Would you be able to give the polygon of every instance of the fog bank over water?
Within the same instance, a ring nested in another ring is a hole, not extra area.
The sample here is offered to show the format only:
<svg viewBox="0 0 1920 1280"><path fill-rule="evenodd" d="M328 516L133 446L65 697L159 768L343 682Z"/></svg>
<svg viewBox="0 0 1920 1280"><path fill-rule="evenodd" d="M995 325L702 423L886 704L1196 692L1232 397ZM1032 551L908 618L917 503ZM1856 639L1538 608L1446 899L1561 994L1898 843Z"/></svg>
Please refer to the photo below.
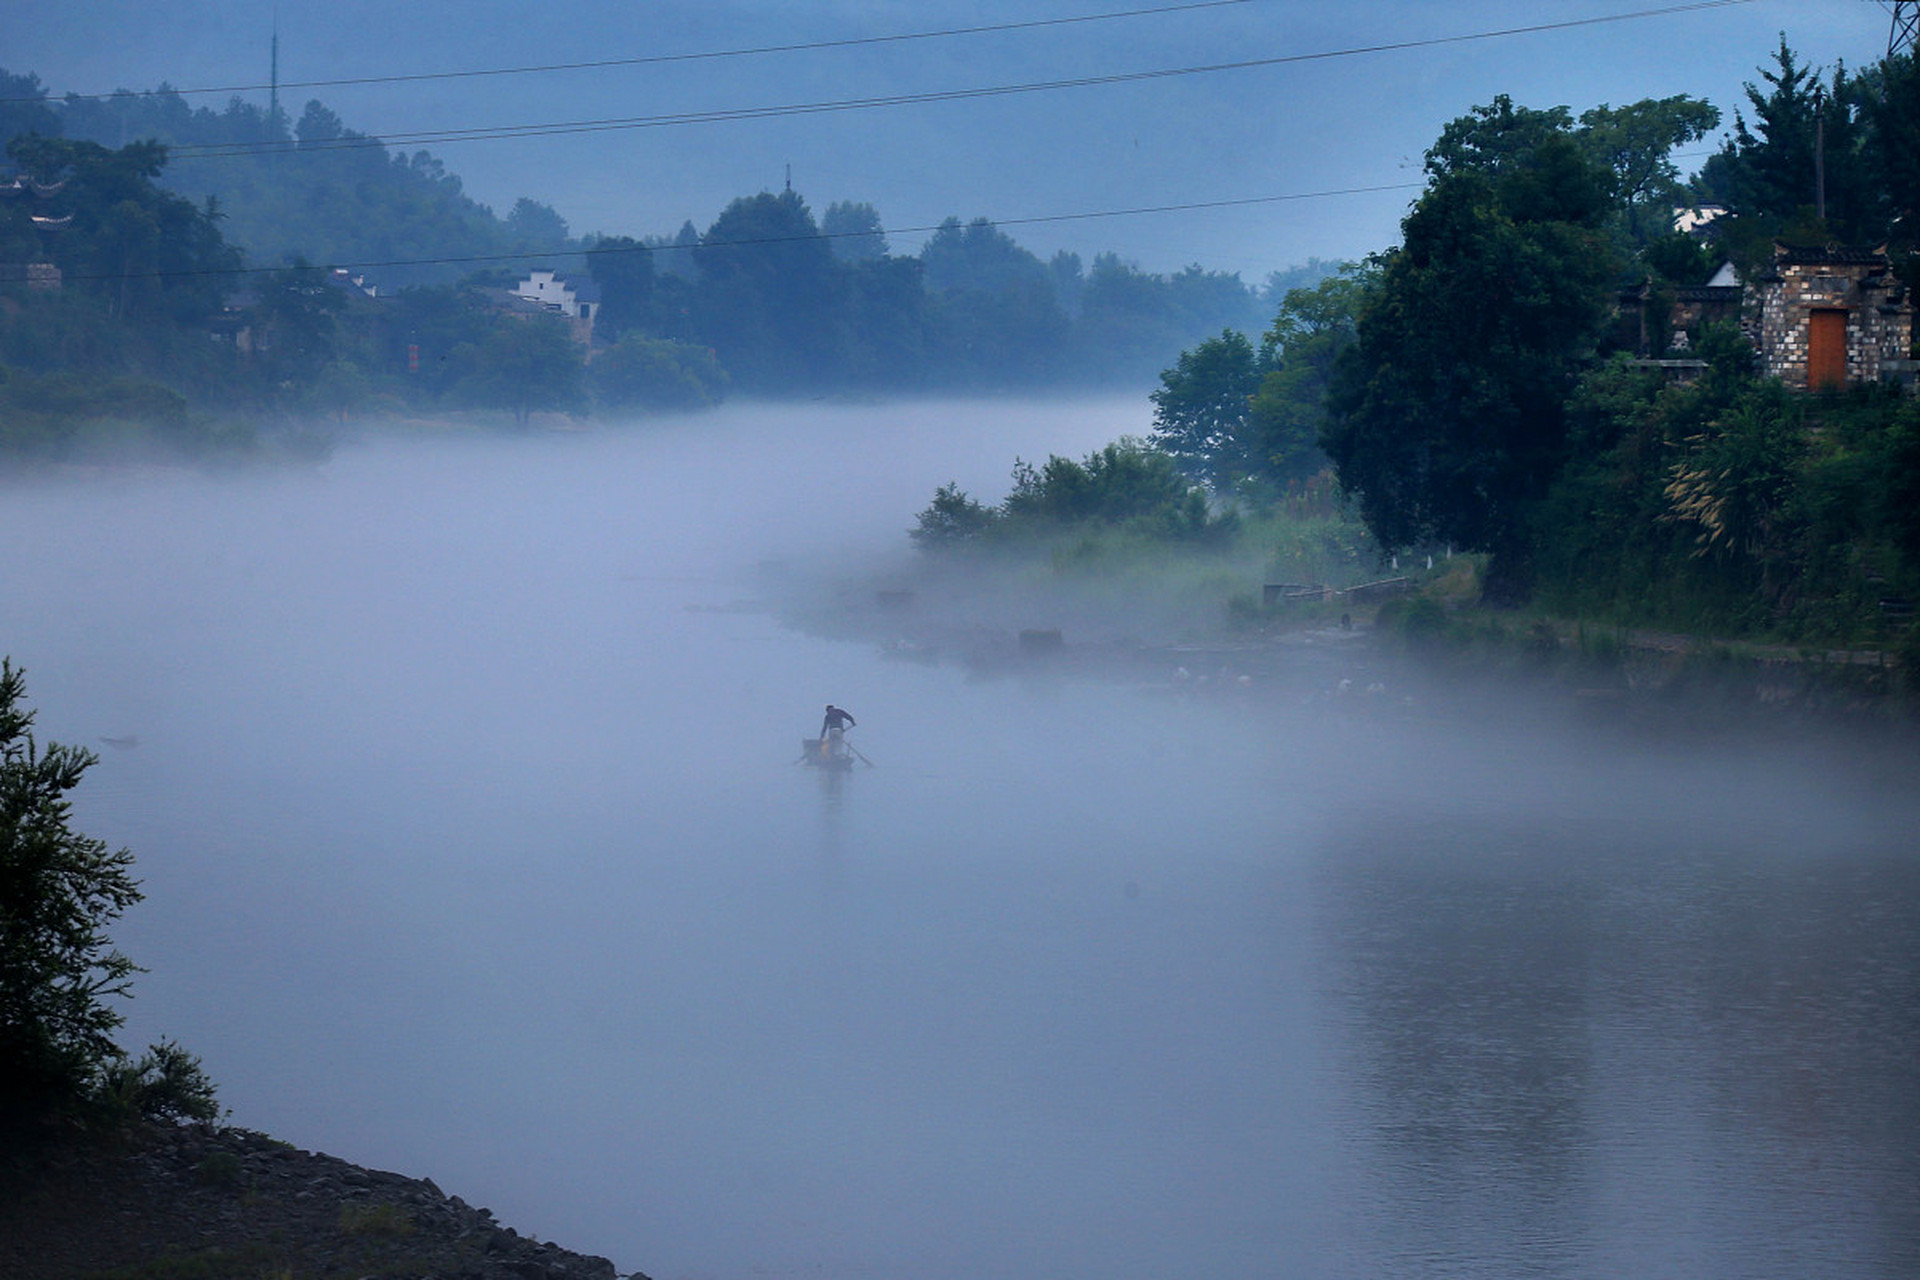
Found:
<svg viewBox="0 0 1920 1280"><path fill-rule="evenodd" d="M685 422L508 439L370 438L311 470L213 477L162 471L74 476L7 489L0 645L26 668L42 735L102 752L76 804L82 829L135 851L147 894L115 937L144 966L125 1040L174 1036L203 1057L237 1123L374 1166L426 1176L515 1226L665 1280L767 1276L1254 1277L1912 1274L1920 1260L1920 879L1900 762L1802 745L1628 740L1543 716L1448 717L1279 696L1185 698L1159 687L977 675L783 627L775 594L903 550L913 515L945 480L995 502L1014 456L1077 455L1149 424L1145 400L1101 404L748 407ZM828 700L851 708L870 767L826 778L793 762Z"/></svg>

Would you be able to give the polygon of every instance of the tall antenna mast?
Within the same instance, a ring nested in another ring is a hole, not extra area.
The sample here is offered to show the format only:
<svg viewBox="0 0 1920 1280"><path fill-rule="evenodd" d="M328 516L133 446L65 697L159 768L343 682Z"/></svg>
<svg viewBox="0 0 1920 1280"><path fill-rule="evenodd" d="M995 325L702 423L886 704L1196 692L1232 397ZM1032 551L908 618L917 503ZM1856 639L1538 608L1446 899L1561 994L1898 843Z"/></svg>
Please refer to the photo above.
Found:
<svg viewBox="0 0 1920 1280"><path fill-rule="evenodd" d="M1903 0L1896 0L1888 5L1892 13L1892 20L1887 54L1889 58L1902 54L1911 54L1915 52L1917 43L1920 39L1920 4Z"/></svg>
<svg viewBox="0 0 1920 1280"><path fill-rule="evenodd" d="M278 141L272 135L276 129L280 118L280 108L278 98L278 55L277 10L273 20L270 61L270 98L268 118L268 127L271 141Z"/></svg>

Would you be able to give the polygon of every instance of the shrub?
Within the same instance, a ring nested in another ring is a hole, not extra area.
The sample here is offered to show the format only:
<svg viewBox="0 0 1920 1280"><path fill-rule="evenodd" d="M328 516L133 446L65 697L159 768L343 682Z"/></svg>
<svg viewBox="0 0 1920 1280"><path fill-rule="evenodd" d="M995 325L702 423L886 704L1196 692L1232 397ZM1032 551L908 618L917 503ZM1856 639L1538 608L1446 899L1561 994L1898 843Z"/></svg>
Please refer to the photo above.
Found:
<svg viewBox="0 0 1920 1280"><path fill-rule="evenodd" d="M121 1056L109 1034L124 1020L105 1001L125 994L137 966L110 945L104 927L142 897L131 873L132 855L70 829L67 795L97 758L86 750L50 743L42 750L31 734L34 713L24 708L24 674L8 660L0 663L0 1107L34 1116L68 1108L92 1094L106 1068Z"/></svg>
<svg viewBox="0 0 1920 1280"><path fill-rule="evenodd" d="M196 1121L206 1123L218 1118L215 1088L196 1057L169 1039L152 1046L136 1061L121 1060L106 1069L103 1096L115 1110L152 1120L170 1122Z"/></svg>

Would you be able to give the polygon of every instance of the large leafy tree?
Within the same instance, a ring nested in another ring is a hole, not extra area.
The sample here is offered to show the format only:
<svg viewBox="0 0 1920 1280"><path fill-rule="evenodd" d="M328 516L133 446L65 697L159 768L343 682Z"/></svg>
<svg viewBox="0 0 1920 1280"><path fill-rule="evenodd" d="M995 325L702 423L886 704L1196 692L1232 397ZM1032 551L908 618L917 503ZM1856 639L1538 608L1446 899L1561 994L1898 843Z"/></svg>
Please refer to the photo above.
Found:
<svg viewBox="0 0 1920 1280"><path fill-rule="evenodd" d="M1618 266L1609 247L1607 177L1572 138L1567 112L1518 109L1504 96L1449 125L1426 161L1431 183L1403 223L1403 245L1386 256L1380 286L1358 322L1355 345L1343 360L1323 441L1344 490L1357 496L1367 525L1385 548L1438 540L1495 554L1488 588L1496 595L1523 589L1527 512L1565 460L1565 400L1604 322Z"/></svg>
<svg viewBox="0 0 1920 1280"><path fill-rule="evenodd" d="M919 252L922 286L927 296L927 324L932 360L947 380L962 384L1005 384L1041 381L1057 375L1059 358L1071 326L1056 294L1053 276L1046 265L983 217L965 224L951 216L941 223Z"/></svg>
<svg viewBox="0 0 1920 1280"><path fill-rule="evenodd" d="M847 358L849 379L865 387L915 387L924 385L930 356L930 319L919 259L911 257L884 256L851 263L848 277L850 322L855 336Z"/></svg>
<svg viewBox="0 0 1920 1280"><path fill-rule="evenodd" d="M1171 457L1186 476L1224 492L1249 473L1248 428L1251 403L1266 367L1261 354L1244 334L1229 329L1180 354L1175 366L1160 373L1161 387L1149 394L1154 407L1154 428L1148 440L1157 448Z"/></svg>
<svg viewBox="0 0 1920 1280"><path fill-rule="evenodd" d="M1170 537L1197 537L1223 533L1234 526L1231 515L1213 519L1204 493L1182 476L1169 456L1134 437L1123 437L1087 455L1082 462L1052 454L1042 466L1016 461L1012 489L999 510L1013 528L1046 531L1088 522L1143 527Z"/></svg>
<svg viewBox="0 0 1920 1280"><path fill-rule="evenodd" d="M72 287L103 299L116 318L194 320L215 311L240 255L224 241L214 205L198 206L156 184L167 162L167 147L149 139L114 150L91 141L24 135L9 141L7 151L34 180L59 189L48 206L68 221L45 236L48 256L68 275Z"/></svg>
<svg viewBox="0 0 1920 1280"><path fill-rule="evenodd" d="M1870 170L1886 197L1890 236L1897 246L1911 254L1920 243L1920 57L1910 53L1881 62L1863 106L1868 131L1864 146Z"/></svg>
<svg viewBox="0 0 1920 1280"><path fill-rule="evenodd" d="M601 289L602 303L595 320L596 329L614 341L627 333L646 328L655 292L655 269L652 250L629 236L600 237L587 252L588 270Z"/></svg>
<svg viewBox="0 0 1920 1280"><path fill-rule="evenodd" d="M1577 136L1585 151L1610 174L1609 189L1623 233L1635 247L1644 246L1671 230L1671 209L1684 198L1684 187L1671 154L1679 147L1705 137L1719 125L1720 111L1708 103L1682 94L1662 99L1648 99L1617 108L1605 104L1581 113Z"/></svg>
<svg viewBox="0 0 1920 1280"><path fill-rule="evenodd" d="M13 74L0 67L0 143L18 135L32 133L53 136L61 132L59 119L47 102L47 90L35 74Z"/></svg>
<svg viewBox="0 0 1920 1280"><path fill-rule="evenodd" d="M335 358L339 314L346 304L341 290L330 283L327 271L298 260L286 268L263 275L256 286L258 300L254 309L258 357L269 381L277 387L305 386Z"/></svg>
<svg viewBox="0 0 1920 1280"><path fill-rule="evenodd" d="M1326 405L1339 359L1354 342L1358 315L1371 289L1377 286L1377 267L1350 264L1310 288L1290 289L1263 341L1266 369L1250 402L1246 448L1251 474L1275 488L1309 477L1325 467L1327 459L1319 440L1327 425Z"/></svg>
<svg viewBox="0 0 1920 1280"><path fill-rule="evenodd" d="M111 945L106 927L141 898L130 854L72 830L69 794L97 759L89 751L48 742L43 748L30 733L35 714L24 705L24 674L8 660L0 663L0 1112L13 1111L15 1120L72 1105L94 1092L120 1053L111 1036L124 1019L107 1001L126 994L136 965Z"/></svg>
<svg viewBox="0 0 1920 1280"><path fill-rule="evenodd" d="M794 388L830 384L839 377L846 341L846 294L844 273L803 199L791 189L775 194L765 192L731 202L702 237L697 257L702 287L695 295L698 325L703 336L744 384L758 388Z"/></svg>
<svg viewBox="0 0 1920 1280"><path fill-rule="evenodd" d="M1039 259L983 217L964 224L956 217L948 217L940 223L920 252L926 289L937 294L967 292L1003 293L1050 282L1049 270Z"/></svg>
<svg viewBox="0 0 1920 1280"><path fill-rule="evenodd" d="M855 262L874 261L888 257L889 248L878 211L870 202L841 202L830 203L822 217L821 230L830 239L833 252L839 259Z"/></svg>
<svg viewBox="0 0 1920 1280"><path fill-rule="evenodd" d="M457 378L451 392L455 399L483 408L504 408L512 412L517 424L524 428L536 411L575 412L585 405L582 351L570 335L564 320L537 315L523 320L501 320L478 344L463 344L449 357Z"/></svg>
<svg viewBox="0 0 1920 1280"><path fill-rule="evenodd" d="M1850 76L1843 66L1823 83L1819 70L1801 62L1783 38L1770 67L1759 70L1767 88L1746 84L1747 111L1736 111L1733 137L1703 165L1695 184L1702 197L1725 204L1735 217L1721 232L1737 256L1757 265L1775 237L1872 241L1884 233L1887 192L1874 174L1866 150L1868 104L1875 94L1876 77Z"/></svg>
<svg viewBox="0 0 1920 1280"><path fill-rule="evenodd" d="M596 404L604 409L620 412L666 412L695 410L718 404L723 397L728 377L708 349L631 332L597 355L588 370Z"/></svg>
<svg viewBox="0 0 1920 1280"><path fill-rule="evenodd" d="M549 205L524 196L518 198L503 223L505 231L518 250L561 252L568 248L569 228L564 218Z"/></svg>

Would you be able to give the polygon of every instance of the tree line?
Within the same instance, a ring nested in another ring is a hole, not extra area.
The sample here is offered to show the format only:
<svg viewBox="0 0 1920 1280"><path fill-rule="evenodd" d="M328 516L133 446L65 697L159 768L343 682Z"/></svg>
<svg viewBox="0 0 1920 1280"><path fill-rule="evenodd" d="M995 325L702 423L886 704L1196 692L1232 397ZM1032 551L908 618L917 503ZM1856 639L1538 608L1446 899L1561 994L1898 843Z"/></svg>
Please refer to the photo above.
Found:
<svg viewBox="0 0 1920 1280"><path fill-rule="evenodd" d="M1523 108L1504 96L1448 124L1425 156L1426 187L1403 221L1401 243L1310 288L1290 291L1259 343L1230 329L1186 351L1160 377L1151 442L1222 502L1265 504L1327 468L1383 551L1442 547L1485 554L1484 594L1495 602L1531 601L1614 621L1839 640L1895 635L1920 583L1920 400L1883 385L1805 393L1762 374L1746 335L1730 321L1669 334L1661 307L1729 262L1749 281L1770 269L1775 243L1883 247L1909 296L1920 279L1920 71L1912 54L1826 75L1806 66L1784 39L1737 112L1731 135L1690 180L1679 175L1672 153L1718 127L1718 109L1685 96L1586 110ZM1654 300L1656 349L1648 351L1618 323L1623 290ZM1698 376L1683 383L1646 355L1685 355ZM1715 216L1681 232L1672 213L1688 206Z"/></svg>
<svg viewBox="0 0 1920 1280"><path fill-rule="evenodd" d="M1145 383L1172 355L1211 331L1256 323L1284 280L1257 286L1196 265L1170 274L1149 273L1113 255L1037 257L987 220L946 219L917 254L892 253L878 210L863 201L833 201L819 216L791 189L738 197L700 231L689 219L675 235L576 235L552 207L524 196L499 217L425 150L403 155L354 130L316 99L296 117L235 98L221 108L193 107L171 89L55 101L35 76L0 72L0 268L0 447L15 454L50 451L129 431L168 447L225 449L262 417L321 419L384 412L490 408L525 422L536 411L629 413L708 406L726 395L960 392ZM566 325L504 313L499 294L534 265L557 268L599 290L593 351L566 342ZM354 269L380 296L346 286L328 270L339 263L391 264ZM60 269L60 289L35 289L23 273L40 261Z"/></svg>

